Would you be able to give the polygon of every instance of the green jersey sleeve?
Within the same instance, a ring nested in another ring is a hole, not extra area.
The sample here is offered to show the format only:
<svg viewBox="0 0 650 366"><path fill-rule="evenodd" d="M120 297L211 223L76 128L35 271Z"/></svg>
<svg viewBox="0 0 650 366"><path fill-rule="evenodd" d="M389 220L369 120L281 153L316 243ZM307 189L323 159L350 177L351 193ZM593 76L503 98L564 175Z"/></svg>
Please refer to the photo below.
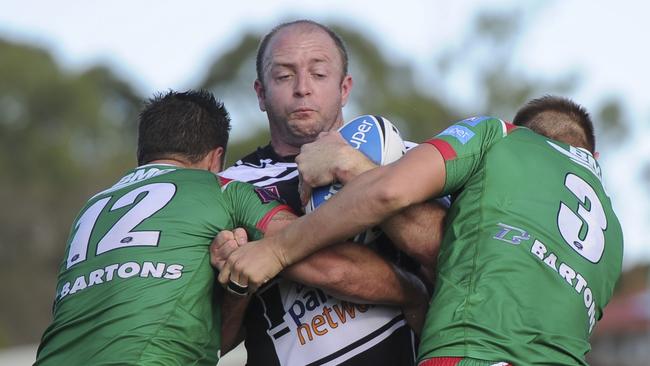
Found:
<svg viewBox="0 0 650 366"><path fill-rule="evenodd" d="M231 208L236 227L241 227L245 228L249 235L249 240L259 240L262 236L270 219L278 212L284 210L292 212L291 208L285 204L279 203L279 197L269 190L263 187L257 187L251 184L219 177L222 192L225 199Z"/></svg>
<svg viewBox="0 0 650 366"><path fill-rule="evenodd" d="M443 194L450 194L460 189L477 170L483 157L490 147L508 135L516 126L496 118L482 116L484 117L474 117L463 120L452 125L433 138L425 142L437 147L445 161L446 177Z"/></svg>

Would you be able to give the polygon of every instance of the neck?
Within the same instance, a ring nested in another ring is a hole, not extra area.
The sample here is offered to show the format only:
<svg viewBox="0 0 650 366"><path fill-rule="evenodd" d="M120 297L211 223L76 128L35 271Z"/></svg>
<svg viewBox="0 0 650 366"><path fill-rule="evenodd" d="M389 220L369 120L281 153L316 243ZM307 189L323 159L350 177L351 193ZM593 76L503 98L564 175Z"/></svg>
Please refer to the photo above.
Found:
<svg viewBox="0 0 650 366"><path fill-rule="evenodd" d="M273 150L278 156L283 157L291 156L296 155L300 153L300 146L294 146L284 142L272 139L271 144Z"/></svg>
<svg viewBox="0 0 650 366"><path fill-rule="evenodd" d="M146 163L146 165L153 164L164 164L177 166L187 168L192 167L192 165L185 162L181 160L173 159L161 159L152 161Z"/></svg>

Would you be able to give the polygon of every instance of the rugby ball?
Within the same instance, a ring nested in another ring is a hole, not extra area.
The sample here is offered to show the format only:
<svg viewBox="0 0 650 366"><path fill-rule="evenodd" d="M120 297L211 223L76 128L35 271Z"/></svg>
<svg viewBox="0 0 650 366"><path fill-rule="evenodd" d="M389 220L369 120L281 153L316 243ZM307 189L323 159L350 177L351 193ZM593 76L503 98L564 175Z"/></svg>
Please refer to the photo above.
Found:
<svg viewBox="0 0 650 366"><path fill-rule="evenodd" d="M399 131L390 121L380 116L364 115L353 119L344 125L338 130L346 141L353 147L361 152L374 163L378 165L385 165L395 161L405 154L406 148ZM329 199L342 188L342 184L338 183L334 183L327 186L314 188L309 201L305 207L305 213L309 213ZM355 242L364 243L368 243L374 240L380 233L379 228L372 228L358 235L354 239Z"/></svg>

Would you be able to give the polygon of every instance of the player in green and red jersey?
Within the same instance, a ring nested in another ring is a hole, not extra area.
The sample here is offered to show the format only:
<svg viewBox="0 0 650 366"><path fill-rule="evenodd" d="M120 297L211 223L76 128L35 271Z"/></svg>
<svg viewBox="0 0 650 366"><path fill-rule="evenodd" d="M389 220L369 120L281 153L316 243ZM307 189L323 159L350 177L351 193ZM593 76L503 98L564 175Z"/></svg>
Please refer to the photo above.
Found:
<svg viewBox="0 0 650 366"><path fill-rule="evenodd" d="M421 365L489 364L499 362L521 365L586 365L584 356L590 349L588 338L611 296L621 270L623 242L621 228L602 183L600 167L594 157L593 132L588 114L574 103L561 98L547 97L528 105L519 123L551 136L556 129L570 127L572 136L583 134L588 137L575 139L577 146L571 146L491 117L475 117L456 123L426 143L412 150L396 163L375 169L358 177L312 214L304 216L277 235L257 243L253 252L250 245L240 248L230 256L219 277L221 282L234 281L248 285L253 289L282 268L308 253L368 227L407 206L443 194L452 194L453 202L449 212L438 259L436 291L431 302L420 346ZM315 186L325 183L314 178Z"/></svg>
<svg viewBox="0 0 650 366"><path fill-rule="evenodd" d="M140 117L138 145L138 167L127 173L114 185L90 198L74 222L60 269L53 311L53 322L44 333L37 356L36 365L145 365L154 364L177 365L213 365L217 363L220 344L220 307L224 294L215 283L208 248L212 240L221 230L245 227L249 235L259 238L270 222L288 214L286 207L271 199L267 193L248 184L219 178L214 174L221 170L230 127L228 113L208 92L169 93L150 100Z"/></svg>

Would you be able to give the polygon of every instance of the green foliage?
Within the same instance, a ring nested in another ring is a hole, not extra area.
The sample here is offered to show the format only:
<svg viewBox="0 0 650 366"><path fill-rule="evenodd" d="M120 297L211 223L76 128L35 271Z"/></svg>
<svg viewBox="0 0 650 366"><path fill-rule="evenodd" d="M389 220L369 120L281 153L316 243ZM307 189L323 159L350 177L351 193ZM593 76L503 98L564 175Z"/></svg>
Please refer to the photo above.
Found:
<svg viewBox="0 0 650 366"><path fill-rule="evenodd" d="M630 132L629 129L629 124L625 119L625 115L622 102L614 97L609 97L601 103L600 107L596 110L596 114L592 117L597 125L597 141L601 141L600 137L602 136L605 144L611 144L619 146L623 143Z"/></svg>
<svg viewBox="0 0 650 366"><path fill-rule="evenodd" d="M0 303L0 343L14 344L37 341L48 321L58 267L72 219L85 199L94 192L111 184L122 172L135 164L136 127L137 115L143 96L137 94L129 82L119 79L105 66L96 66L79 73L63 69L44 50L0 40L0 170L0 200L5 208L0 214L0 277L12 280L2 282L3 299ZM481 15L475 21L476 26L453 47L442 51L430 67L434 72L417 71L409 64L401 64L385 53L367 35L340 25L333 26L347 43L351 59L350 67L355 83L346 112L347 119L359 114L381 114L397 124L406 138L417 142L429 138L454 121L474 114L492 114L509 119L524 101L551 92L561 93L571 90L577 80L574 76L546 79L528 77L513 69L511 57L521 25L516 20L518 13ZM209 89L224 101L233 118L233 125L247 133L245 139L230 142L227 159L230 164L269 140L265 115L260 111L252 85L255 78L255 54L260 34L248 32L229 50L217 56L196 87ZM617 141L626 136L623 105L615 99L610 99L599 111L597 119L604 121L603 134L611 134ZM462 106L449 92L454 75L469 73L479 98L471 106Z"/></svg>
<svg viewBox="0 0 650 366"><path fill-rule="evenodd" d="M0 88L0 168L4 172L0 177L0 200L5 208L0 214L0 276L17 280L4 282L3 291L6 295L0 306L0 334L8 334L7 329L11 329L9 343L36 341L43 327L49 320L49 312L59 259L62 254L69 225L84 199L92 192L110 183L118 170L122 170L133 162L135 124L140 97L133 92L130 85L118 79L105 67L96 67L79 74L62 70L46 52L35 48L0 40L0 70L2 70Z"/></svg>

